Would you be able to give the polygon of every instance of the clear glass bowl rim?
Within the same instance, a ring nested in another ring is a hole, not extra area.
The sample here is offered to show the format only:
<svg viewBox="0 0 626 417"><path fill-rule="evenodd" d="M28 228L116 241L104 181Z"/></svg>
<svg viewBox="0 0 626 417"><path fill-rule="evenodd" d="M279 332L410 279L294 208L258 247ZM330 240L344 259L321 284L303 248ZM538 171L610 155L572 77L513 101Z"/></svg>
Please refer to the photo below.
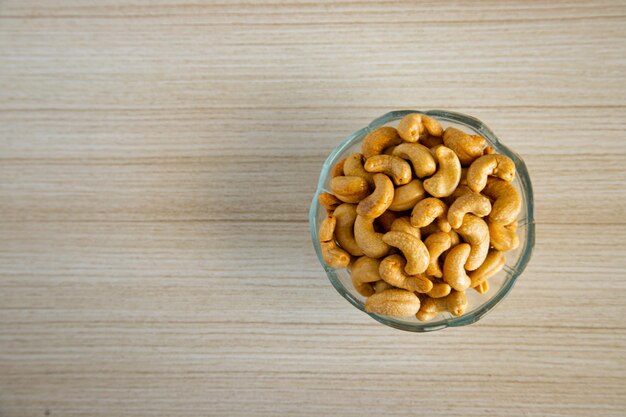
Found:
<svg viewBox="0 0 626 417"><path fill-rule="evenodd" d="M449 327L456 327L471 324L481 319L507 296L526 267L531 257L535 242L535 235L533 193L531 181L526 165L520 156L502 143L494 133L481 121L471 116L455 112L438 110L421 111L417 110L398 110L389 112L375 119L367 126L346 137L330 154L325 161L322 167L316 191L312 201L309 213L309 220L311 235L318 258L334 288L349 302L355 307L369 315L382 324L402 330L414 332L425 332L439 330ZM337 277L334 269L327 266L323 260L318 240L316 223L317 214L320 207L318 200L319 193L324 192L324 185L332 167L343 153L371 131L386 124L399 119L410 113L421 113L441 120L463 125L468 127L487 139L497 152L505 155L512 159L516 165L517 175L521 183L521 192L523 201L526 207L526 218L524 223L519 225L519 229L525 229L526 237L519 257L515 265L507 271L510 276L494 296L480 307L459 317L446 318L431 322L419 322L411 323L386 316L366 312L362 301L354 297Z"/></svg>

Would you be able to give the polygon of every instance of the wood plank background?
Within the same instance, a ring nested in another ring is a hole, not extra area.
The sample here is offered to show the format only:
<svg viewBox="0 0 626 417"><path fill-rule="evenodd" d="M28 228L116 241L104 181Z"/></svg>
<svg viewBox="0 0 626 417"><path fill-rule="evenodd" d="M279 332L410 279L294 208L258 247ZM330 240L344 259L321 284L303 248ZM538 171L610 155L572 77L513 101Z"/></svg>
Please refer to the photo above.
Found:
<svg viewBox="0 0 626 417"><path fill-rule="evenodd" d="M626 409L626 79L626 3L622 1L539 1L430 2L345 0L338 2L285 1L71 0L1 0L0 5L0 416L404 416L623 416ZM456 110L479 117L525 158L532 177L536 199L537 242L533 259L509 298L476 325L427 334L410 334L383 327L349 305L332 289L315 257L308 232L307 213L322 162L337 142L384 112L403 108Z"/></svg>

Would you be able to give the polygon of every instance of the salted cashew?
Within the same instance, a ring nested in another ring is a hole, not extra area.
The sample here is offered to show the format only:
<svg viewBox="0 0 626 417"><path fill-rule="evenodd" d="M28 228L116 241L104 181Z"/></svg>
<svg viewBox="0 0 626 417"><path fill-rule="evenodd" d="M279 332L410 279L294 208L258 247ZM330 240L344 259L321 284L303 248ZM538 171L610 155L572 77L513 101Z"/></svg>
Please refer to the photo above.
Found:
<svg viewBox="0 0 626 417"><path fill-rule="evenodd" d="M382 240L389 245L398 248L404 255L407 261L405 268L406 274L414 275L423 273L427 269L429 262L429 254L427 249L422 241L409 233L395 231L391 231L384 234Z"/></svg>
<svg viewBox="0 0 626 417"><path fill-rule="evenodd" d="M515 165L513 161L505 155L497 154L479 156L470 166L467 175L467 182L469 187L475 192L481 192L486 185L489 176L497 177L505 181L510 182L515 178Z"/></svg>
<svg viewBox="0 0 626 417"><path fill-rule="evenodd" d="M427 293L432 289L433 285L431 281L424 275L406 275L403 269L407 263L401 255L396 254L385 257L380 263L379 272L381 278L388 283L396 287L419 293Z"/></svg>
<svg viewBox="0 0 626 417"><path fill-rule="evenodd" d="M422 115L422 123L425 129L431 136L440 137L444 134L444 130L438 120L429 116Z"/></svg>
<svg viewBox="0 0 626 417"><path fill-rule="evenodd" d="M450 250L444 261L443 276L444 281L450 285L454 289L458 291L463 291L470 287L471 281L465 270L464 266L470 254L471 246L467 242L456 246Z"/></svg>
<svg viewBox="0 0 626 417"><path fill-rule="evenodd" d="M393 155L410 161L417 177L421 178L433 175L436 171L436 162L432 154L428 148L418 143L402 143L394 148Z"/></svg>
<svg viewBox="0 0 626 417"><path fill-rule="evenodd" d="M483 150L487 143L485 139L479 136L467 134L467 133L453 127L448 127L443 134L443 142L445 146L453 150L460 160L461 165L466 166L470 165L474 160L483 155Z"/></svg>
<svg viewBox="0 0 626 417"><path fill-rule="evenodd" d="M356 176L361 177L367 181L370 187L374 187L373 175L365 170L363 164L364 159L362 154L358 153L354 153L345 159L345 162L343 168L343 172L345 176Z"/></svg>
<svg viewBox="0 0 626 417"><path fill-rule="evenodd" d="M351 272L351 278L353 286L361 295L368 297L375 292L373 284L381 279L379 272L380 260L378 259L370 258L366 256L362 256L355 261L350 268Z"/></svg>
<svg viewBox="0 0 626 417"><path fill-rule="evenodd" d="M362 153L366 159L372 156L381 154L385 148L401 143L402 141L396 129L392 127L385 126L376 129L368 134L364 139L362 143Z"/></svg>
<svg viewBox="0 0 626 417"><path fill-rule="evenodd" d="M331 176L332 178L340 176L343 176L344 174L343 168L346 160L346 158L343 158L335 164L331 171Z"/></svg>
<svg viewBox="0 0 626 417"><path fill-rule="evenodd" d="M425 244L429 252L430 261L426 273L427 275L437 277L442 277L443 273L439 265L439 256L445 251L451 248L451 243L452 243L450 234L445 232L438 232L428 236L424 241Z"/></svg>
<svg viewBox="0 0 626 417"><path fill-rule="evenodd" d="M334 195L327 192L323 192L318 195L318 201L321 205L325 207L328 213L332 213L338 206L342 204L342 201L336 198Z"/></svg>
<svg viewBox="0 0 626 417"><path fill-rule="evenodd" d="M320 242L326 242L334 240L334 233L336 226L336 219L334 215L328 214L322 221L319 227L318 233L318 237Z"/></svg>
<svg viewBox="0 0 626 417"><path fill-rule="evenodd" d="M401 289L388 289L374 294L367 299L365 303L365 309L367 312L396 317L407 317L415 315L419 311L420 305L420 299L412 292Z"/></svg>
<svg viewBox="0 0 626 417"><path fill-rule="evenodd" d="M335 237L340 246L349 253L354 256L362 256L364 253L357 243L354 234L354 225L357 215L357 213L355 205L345 203L338 206L333 213L336 220Z"/></svg>
<svg viewBox="0 0 626 417"><path fill-rule="evenodd" d="M420 136L424 131L424 126L422 123L422 115L417 113L412 113L404 116L400 121L397 128L398 133L403 140L407 142L413 143L418 142Z"/></svg>
<svg viewBox="0 0 626 417"><path fill-rule="evenodd" d="M367 197L360 201L357 207L357 212L360 216L375 218L380 216L391 205L394 195L394 187L389 177L383 174L374 174L375 190Z"/></svg>
<svg viewBox="0 0 626 417"><path fill-rule="evenodd" d="M445 312L446 311L450 313L454 316L461 316L467 309L468 302L464 292L453 291L445 297L436 299L428 297L424 299L416 316L421 321L426 321L430 320L436 316L441 312Z"/></svg>
<svg viewBox="0 0 626 417"><path fill-rule="evenodd" d="M484 155L488 155L493 154L495 153L495 149L491 146L487 146L484 150L483 153Z"/></svg>
<svg viewBox="0 0 626 417"><path fill-rule="evenodd" d="M384 173L393 179L394 184L399 185L403 185L409 183L412 178L411 168L408 162L399 157L387 155L376 155L367 159L364 166L366 171L373 173Z"/></svg>
<svg viewBox="0 0 626 417"><path fill-rule="evenodd" d="M391 205L389 206L389 210L396 211L402 211L412 209L416 203L425 197L426 193L422 185L422 180L414 179L407 184L396 188L395 190L393 199Z"/></svg>
<svg viewBox="0 0 626 417"><path fill-rule="evenodd" d="M489 250L489 230L486 222L482 219L472 214L466 214L460 227L455 230L464 240L467 243L471 246L471 250L465 266L466 270L471 271L475 270L483 264Z"/></svg>
<svg viewBox="0 0 626 417"><path fill-rule="evenodd" d="M490 241L491 246L497 250L502 251L508 251L516 249L519 245L519 238L515 230L516 226L516 221L510 225L504 225L487 221L489 229Z"/></svg>
<svg viewBox="0 0 626 417"><path fill-rule="evenodd" d="M318 234L322 256L328 266L336 268L343 268L348 266L351 259L349 254L345 251L337 246L334 240L334 231L336 224L336 220L332 215L328 215L321 223Z"/></svg>
<svg viewBox="0 0 626 417"><path fill-rule="evenodd" d="M424 189L434 197L446 197L453 193L460 181L461 167L459 160L455 153L450 149L444 146L440 146L434 151L439 164L439 168L434 175L423 182Z"/></svg>
<svg viewBox="0 0 626 417"><path fill-rule="evenodd" d="M380 280L380 281L375 282L373 286L374 287L374 291L377 293L381 292L385 290L395 288L384 280Z"/></svg>
<svg viewBox="0 0 626 417"><path fill-rule="evenodd" d="M522 204L521 196L515 187L511 183L491 177L487 182L486 186L481 193L493 200L492 210L488 218L492 223L506 224L510 224L515 221L521 210Z"/></svg>
<svg viewBox="0 0 626 417"><path fill-rule="evenodd" d="M386 232L391 230L391 227L394 221L398 218L398 214L395 213L389 210L387 210L377 218L376 219L377 224Z"/></svg>
<svg viewBox="0 0 626 417"><path fill-rule="evenodd" d="M468 213L471 213L480 217L487 216L491 211L491 204L489 199L477 193L471 192L467 192L456 199L448 209L447 218L449 223L452 228L456 229L460 227L463 221L464 216Z"/></svg>
<svg viewBox="0 0 626 417"><path fill-rule="evenodd" d="M367 181L360 177L354 176L339 176L331 179L330 186L332 193L339 199L347 203L357 203L368 195L370 190Z"/></svg>
<svg viewBox="0 0 626 417"><path fill-rule="evenodd" d="M474 288L479 294L483 294L487 293L489 289L489 285L487 280L486 280L482 282L482 283L475 287Z"/></svg>
<svg viewBox="0 0 626 417"><path fill-rule="evenodd" d="M383 233L379 233L374 230L374 218L368 218L358 215L357 216L354 226L354 231L356 242L366 256L374 258L379 258L384 256L390 251L390 246L383 241Z"/></svg>
<svg viewBox="0 0 626 417"><path fill-rule="evenodd" d="M477 269L469 274L471 281L470 287L474 288L476 287L499 272L503 268L506 261L505 255L501 252L496 250L490 250L483 264Z"/></svg>
<svg viewBox="0 0 626 417"><path fill-rule="evenodd" d="M412 226L408 217L402 217L395 219L391 226L390 231L396 231L408 233L416 237L417 239L421 239L421 233L419 228Z"/></svg>
<svg viewBox="0 0 626 417"><path fill-rule="evenodd" d="M446 296L450 293L452 289L449 284L448 284L444 282L438 282L433 282L433 288L425 295L427 295L432 298L441 298Z"/></svg>
<svg viewBox="0 0 626 417"><path fill-rule="evenodd" d="M433 197L429 197L418 202L414 207L411 214L411 223L413 226L421 228L427 226L437 219L437 224L440 230L446 232L452 229L447 219L447 214L448 206L442 201Z"/></svg>

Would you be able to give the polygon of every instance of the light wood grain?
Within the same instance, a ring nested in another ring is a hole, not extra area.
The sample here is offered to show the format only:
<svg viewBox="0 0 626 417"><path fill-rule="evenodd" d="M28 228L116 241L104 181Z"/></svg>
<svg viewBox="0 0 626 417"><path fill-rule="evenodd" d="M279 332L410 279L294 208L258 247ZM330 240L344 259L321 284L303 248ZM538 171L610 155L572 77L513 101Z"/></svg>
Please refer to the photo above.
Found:
<svg viewBox="0 0 626 417"><path fill-rule="evenodd" d="M271 416L378 415L481 416L622 416L626 407L626 79L626 3L618 1L568 2L373 2L354 0L337 2L273 1L185 2L174 0L43 1L0 1L0 416ZM481 321L471 326L427 334L410 334L383 327L345 302L328 283L311 246L306 216L322 162L338 141L389 109L451 109L479 117L526 159L535 190L537 241L531 264L507 299Z"/></svg>

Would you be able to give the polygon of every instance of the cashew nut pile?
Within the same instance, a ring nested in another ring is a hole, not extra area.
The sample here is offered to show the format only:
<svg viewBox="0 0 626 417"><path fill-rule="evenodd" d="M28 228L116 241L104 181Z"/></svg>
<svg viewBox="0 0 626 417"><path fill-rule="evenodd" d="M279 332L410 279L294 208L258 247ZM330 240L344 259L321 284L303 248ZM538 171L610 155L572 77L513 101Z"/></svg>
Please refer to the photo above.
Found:
<svg viewBox="0 0 626 417"><path fill-rule="evenodd" d="M330 193L319 194L319 202L327 209L327 216L319 227L319 238L322 255L327 265L334 268L349 268L354 289L366 298L365 308L368 312L397 317L415 316L418 320L427 321L446 311L456 317L464 314L468 305L465 290L472 289L483 295L489 291L488 279L500 271L505 263L504 252L518 248L517 218L522 206L521 195L511 183L515 176L515 164L507 156L495 153L484 138L450 127L444 130L436 119L415 113L404 116L397 128L386 126L373 131L362 141L362 153L355 153L337 163L331 172Z"/></svg>

